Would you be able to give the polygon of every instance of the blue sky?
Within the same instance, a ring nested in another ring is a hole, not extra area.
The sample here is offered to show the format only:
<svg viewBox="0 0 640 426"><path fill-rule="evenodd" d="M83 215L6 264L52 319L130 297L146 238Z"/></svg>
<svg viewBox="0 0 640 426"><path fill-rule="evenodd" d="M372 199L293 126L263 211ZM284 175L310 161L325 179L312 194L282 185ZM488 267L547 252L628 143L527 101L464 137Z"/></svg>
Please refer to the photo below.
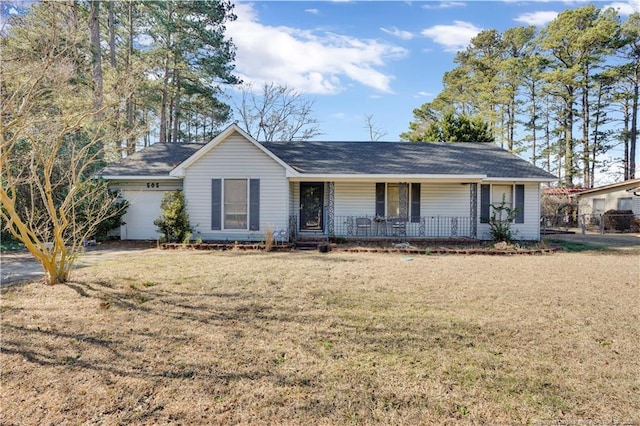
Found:
<svg viewBox="0 0 640 426"><path fill-rule="evenodd" d="M548 1L352 1L346 0L324 1L245 1L233 0L238 20L227 24L227 36L232 38L237 48L235 65L237 75L255 88L267 82L286 85L314 101L314 110L323 134L315 139L355 141L370 139L365 124L365 115L372 115L374 126L387 134L382 140L399 140L399 134L407 130L412 117L412 110L429 101L442 90L442 74L454 68L455 53L468 45L470 39L484 29L504 30L521 25L543 26L561 11L593 3L602 8L615 7L623 19L633 12L640 12L640 0L587 2L582 0ZM1 1L1 15L5 17L32 4L35 0ZM238 101L238 92L229 89L230 102Z"/></svg>
<svg viewBox="0 0 640 426"><path fill-rule="evenodd" d="M237 46L236 72L244 81L259 86L266 82L282 84L299 91L314 102L314 110L323 134L318 140L369 140L364 115L372 115L375 127L388 133L384 140L399 140L399 134L407 129L412 117L412 110L429 101L442 90L442 75L453 68L456 51L465 48L471 38L484 29L504 30L521 25L543 26L563 10L580 7L590 3L583 1L504 1L234 1L237 21L227 24L227 33ZM631 12L640 12L640 0L591 2L600 7L616 7L624 20Z"/></svg>

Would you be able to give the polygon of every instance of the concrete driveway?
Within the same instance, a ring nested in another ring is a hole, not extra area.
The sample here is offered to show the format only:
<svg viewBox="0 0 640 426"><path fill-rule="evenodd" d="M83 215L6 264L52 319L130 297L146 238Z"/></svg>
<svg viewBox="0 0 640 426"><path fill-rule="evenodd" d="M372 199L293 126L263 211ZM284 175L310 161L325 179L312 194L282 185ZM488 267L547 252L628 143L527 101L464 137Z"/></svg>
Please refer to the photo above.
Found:
<svg viewBox="0 0 640 426"><path fill-rule="evenodd" d="M0 256L0 285L6 285L34 281L43 278L44 274L42 267L28 251L21 251L19 252L2 252ZM130 243L124 242L113 242L86 248L84 253L75 261L74 268L80 268L101 262L102 261L114 259L129 254L134 251L139 252L146 250L152 250L156 247L155 242Z"/></svg>

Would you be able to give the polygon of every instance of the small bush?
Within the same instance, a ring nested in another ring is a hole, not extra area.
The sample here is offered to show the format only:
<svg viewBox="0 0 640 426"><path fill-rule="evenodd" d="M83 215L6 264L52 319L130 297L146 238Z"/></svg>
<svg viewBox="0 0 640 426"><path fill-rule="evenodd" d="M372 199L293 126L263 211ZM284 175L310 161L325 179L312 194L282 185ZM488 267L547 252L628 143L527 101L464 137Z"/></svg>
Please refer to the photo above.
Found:
<svg viewBox="0 0 640 426"><path fill-rule="evenodd" d="M118 228L126 223L122 219L129 206L129 202L123 199L119 199L110 204L108 218L103 220L97 225L95 233L95 239L101 241L107 240L110 231Z"/></svg>
<svg viewBox="0 0 640 426"><path fill-rule="evenodd" d="M629 210L609 210L604 213L604 222L605 230L626 231L632 230L632 222L634 218L633 211Z"/></svg>
<svg viewBox="0 0 640 426"><path fill-rule="evenodd" d="M511 228L511 224L515 219L518 212L518 208L513 208L507 205L504 196L501 203L496 205L491 204L492 212L491 216L489 219L490 233L494 242L502 242L511 243L513 240L513 234Z"/></svg>
<svg viewBox="0 0 640 426"><path fill-rule="evenodd" d="M154 221L154 225L158 226L159 230L163 235L162 239L167 242L183 242L191 237L192 233L192 229L190 225L184 198L182 191L177 190L166 192L161 202L161 208L162 212L160 217Z"/></svg>

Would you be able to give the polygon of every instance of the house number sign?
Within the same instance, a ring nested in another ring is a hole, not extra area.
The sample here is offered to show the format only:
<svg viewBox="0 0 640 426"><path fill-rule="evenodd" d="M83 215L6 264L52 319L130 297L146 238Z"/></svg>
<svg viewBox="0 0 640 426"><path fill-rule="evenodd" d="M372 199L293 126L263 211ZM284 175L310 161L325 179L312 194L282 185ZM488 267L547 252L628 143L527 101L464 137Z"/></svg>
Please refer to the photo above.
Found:
<svg viewBox="0 0 640 426"><path fill-rule="evenodd" d="M147 188L159 188L160 184L157 182L147 182L146 185Z"/></svg>

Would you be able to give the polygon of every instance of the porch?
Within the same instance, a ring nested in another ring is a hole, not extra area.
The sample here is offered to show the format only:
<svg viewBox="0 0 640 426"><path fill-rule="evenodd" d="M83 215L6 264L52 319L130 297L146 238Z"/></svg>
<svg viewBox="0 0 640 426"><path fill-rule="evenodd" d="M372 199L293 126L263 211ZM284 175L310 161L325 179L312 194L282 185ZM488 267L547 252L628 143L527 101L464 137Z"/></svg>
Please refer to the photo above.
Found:
<svg viewBox="0 0 640 426"><path fill-rule="evenodd" d="M324 225L312 232L300 231L297 225L295 216L290 217L290 235L294 238L332 237L352 239L373 240L386 240L441 239L477 239L477 227L474 220L468 216L449 216L433 215L408 218L359 215L339 216L331 216L327 215Z"/></svg>

